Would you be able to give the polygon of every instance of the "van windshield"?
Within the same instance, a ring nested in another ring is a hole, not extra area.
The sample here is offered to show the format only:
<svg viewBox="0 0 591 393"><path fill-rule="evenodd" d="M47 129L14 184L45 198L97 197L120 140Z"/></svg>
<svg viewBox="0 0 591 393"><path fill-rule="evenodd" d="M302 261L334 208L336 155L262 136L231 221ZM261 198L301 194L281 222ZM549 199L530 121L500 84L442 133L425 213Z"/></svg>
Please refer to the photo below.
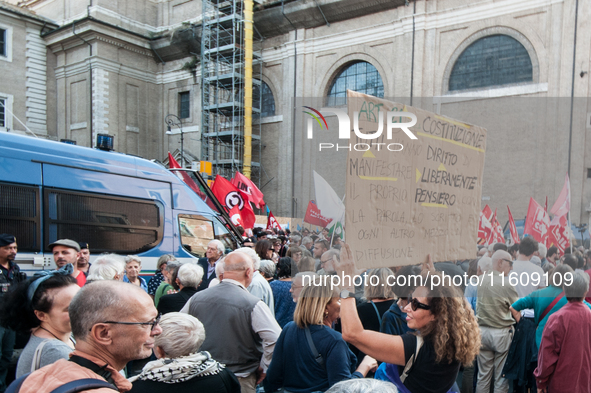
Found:
<svg viewBox="0 0 591 393"><path fill-rule="evenodd" d="M233 236L228 231L217 218L203 215L179 214L178 216L182 245L187 251L196 256L204 257L209 242L215 239L219 240L223 243L225 248L233 250L238 247Z"/></svg>

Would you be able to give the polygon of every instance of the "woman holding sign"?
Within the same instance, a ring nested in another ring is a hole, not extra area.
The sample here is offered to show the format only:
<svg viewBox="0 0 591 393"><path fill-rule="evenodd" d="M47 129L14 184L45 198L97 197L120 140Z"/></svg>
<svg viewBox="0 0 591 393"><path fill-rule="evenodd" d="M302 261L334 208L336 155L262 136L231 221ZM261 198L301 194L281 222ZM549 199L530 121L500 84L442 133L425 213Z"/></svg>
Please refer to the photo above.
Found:
<svg viewBox="0 0 591 393"><path fill-rule="evenodd" d="M346 289L341 292L341 317L343 338L371 357L398 366L387 370L388 376L397 386L400 392L422 392L445 393L453 386L461 364L470 365L478 354L480 347L480 333L474 314L460 292L456 288L441 284L440 280L433 280L433 276L437 275L429 256L429 262L425 265L421 284L413 291L404 310L408 327L415 330L416 334L409 333L398 336L393 336L363 329L359 319L352 294ZM354 272L354 264L349 246L345 245L342 250L338 273L350 274Z"/></svg>

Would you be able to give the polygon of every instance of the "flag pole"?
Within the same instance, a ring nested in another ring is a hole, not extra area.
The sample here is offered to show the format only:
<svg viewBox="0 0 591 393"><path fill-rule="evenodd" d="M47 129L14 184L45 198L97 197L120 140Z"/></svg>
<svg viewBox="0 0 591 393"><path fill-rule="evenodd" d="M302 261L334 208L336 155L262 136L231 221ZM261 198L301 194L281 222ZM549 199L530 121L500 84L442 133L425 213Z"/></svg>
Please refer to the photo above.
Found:
<svg viewBox="0 0 591 393"><path fill-rule="evenodd" d="M336 224L335 222L335 227L332 232L331 238L329 246L329 248L332 248L334 237L335 232L336 228ZM346 196L346 192L341 201L342 202L344 202ZM343 215L341 217L341 223L344 218L345 213L343 213Z"/></svg>

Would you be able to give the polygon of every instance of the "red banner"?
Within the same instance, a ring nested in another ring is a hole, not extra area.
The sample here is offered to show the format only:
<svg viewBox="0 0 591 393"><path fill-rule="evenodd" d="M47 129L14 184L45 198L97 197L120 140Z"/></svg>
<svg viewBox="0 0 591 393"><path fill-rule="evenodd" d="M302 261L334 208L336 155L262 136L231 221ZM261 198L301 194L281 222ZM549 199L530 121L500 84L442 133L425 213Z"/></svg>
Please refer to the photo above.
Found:
<svg viewBox="0 0 591 393"><path fill-rule="evenodd" d="M239 172L236 172L235 176L232 180L231 183L238 188L245 198L249 201L255 204L256 208L261 208L265 203L263 199L263 194L256 186L252 181L245 176Z"/></svg>
<svg viewBox="0 0 591 393"><path fill-rule="evenodd" d="M303 221L310 224L318 226L325 227L331 222L331 219L323 216L320 212L314 201L309 201L306 213Z"/></svg>
<svg viewBox="0 0 591 393"><path fill-rule="evenodd" d="M282 229L280 225L275 218L271 211L269 209L268 216L267 225L266 230L278 229Z"/></svg>
<svg viewBox="0 0 591 393"><path fill-rule="evenodd" d="M478 245L485 244L490 236L492 229L491 221L492 219L493 213L490 207L486 205L480 214L480 218L478 230Z"/></svg>
<svg viewBox="0 0 591 393"><path fill-rule="evenodd" d="M505 241L503 234L502 228L497 218L497 213L496 208L491 221L491 227L492 227L490 235L488 239L488 244L503 243L504 245Z"/></svg>
<svg viewBox="0 0 591 393"><path fill-rule="evenodd" d="M248 201L244 198L242 193L233 185L227 180L218 174L211 188L211 189L222 205L227 209L234 224L243 226L246 229L253 228L256 220L253 210Z"/></svg>
<svg viewBox="0 0 591 393"><path fill-rule="evenodd" d="M509 221L509 225L511 240L512 244L516 244L520 243L520 241L517 229L511 212L509 208L507 205Z"/></svg>
<svg viewBox="0 0 591 393"><path fill-rule="evenodd" d="M537 241L545 244L547 240L550 221L547 213L541 205L532 198L531 197L527 213L527 217L524 230L524 234L529 234Z"/></svg>
<svg viewBox="0 0 591 393"><path fill-rule="evenodd" d="M567 215L565 214L557 219L555 218L556 223L550 225L549 232L546 244L548 248L553 246L557 247L561 254L564 254L565 249L570 245L567 233Z"/></svg>
<svg viewBox="0 0 591 393"><path fill-rule="evenodd" d="M217 208L214 203L206 194L201 191L199 187L190 176L187 172L183 171L171 171L193 190L212 210L217 211ZM169 151L168 155L169 161L169 168L175 169L178 168L182 168Z"/></svg>

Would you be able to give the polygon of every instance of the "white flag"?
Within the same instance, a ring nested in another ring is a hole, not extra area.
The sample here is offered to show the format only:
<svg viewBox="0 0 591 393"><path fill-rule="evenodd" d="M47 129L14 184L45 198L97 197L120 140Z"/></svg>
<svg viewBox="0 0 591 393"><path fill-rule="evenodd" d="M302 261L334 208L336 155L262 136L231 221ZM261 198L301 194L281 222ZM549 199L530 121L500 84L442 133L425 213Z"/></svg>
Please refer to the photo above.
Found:
<svg viewBox="0 0 591 393"><path fill-rule="evenodd" d="M315 188L316 205L317 205L321 213L324 217L332 219L332 220L328 227L332 226L335 222L343 219L345 211L345 207L342 201L330 185L326 181L326 180L315 171L313 171Z"/></svg>

